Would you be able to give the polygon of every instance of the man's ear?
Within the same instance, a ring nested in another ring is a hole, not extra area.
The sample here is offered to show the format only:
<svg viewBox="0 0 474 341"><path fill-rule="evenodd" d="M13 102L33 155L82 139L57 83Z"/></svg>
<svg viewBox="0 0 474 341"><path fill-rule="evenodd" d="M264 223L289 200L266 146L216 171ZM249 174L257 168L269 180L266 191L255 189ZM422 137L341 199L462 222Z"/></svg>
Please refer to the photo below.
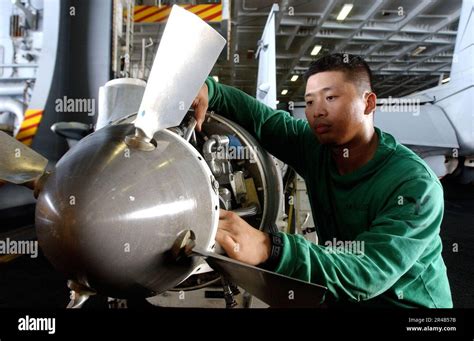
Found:
<svg viewBox="0 0 474 341"><path fill-rule="evenodd" d="M374 112L376 108L376 103L377 97L375 93L373 92L367 92L363 95L365 96L366 107L364 113L366 115L368 115Z"/></svg>

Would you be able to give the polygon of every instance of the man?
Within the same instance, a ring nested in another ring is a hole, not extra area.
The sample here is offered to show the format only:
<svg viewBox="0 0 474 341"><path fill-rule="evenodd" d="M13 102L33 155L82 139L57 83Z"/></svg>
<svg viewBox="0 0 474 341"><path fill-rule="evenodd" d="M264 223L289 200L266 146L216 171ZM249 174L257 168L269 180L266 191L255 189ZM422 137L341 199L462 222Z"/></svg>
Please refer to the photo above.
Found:
<svg viewBox="0 0 474 341"><path fill-rule="evenodd" d="M347 54L331 54L312 63L306 74L305 113L308 121L294 119L286 112L269 108L239 90L220 84L209 78L193 103L200 130L207 107L235 121L256 137L265 149L294 168L305 179L319 238L320 245L310 243L301 236L278 233L276 237L255 229L231 212L221 211L216 239L230 257L252 265L261 266L282 274L328 287L327 304L344 304L352 302L373 306L431 307L442 308L453 307L445 265L441 256L442 244L439 235L444 206L442 186L436 176L420 158L389 135L374 127L373 118L377 98L372 89L371 72L366 62L360 57ZM358 252L341 246L358 246Z"/></svg>

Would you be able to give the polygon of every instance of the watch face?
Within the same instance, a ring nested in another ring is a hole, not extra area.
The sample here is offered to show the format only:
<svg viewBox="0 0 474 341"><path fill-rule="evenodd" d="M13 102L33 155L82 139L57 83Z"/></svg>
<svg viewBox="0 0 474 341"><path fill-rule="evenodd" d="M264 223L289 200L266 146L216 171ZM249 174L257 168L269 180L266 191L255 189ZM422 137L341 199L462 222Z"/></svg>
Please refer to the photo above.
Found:
<svg viewBox="0 0 474 341"><path fill-rule="evenodd" d="M283 243L282 238L277 234L272 234L272 243L278 245L282 245Z"/></svg>

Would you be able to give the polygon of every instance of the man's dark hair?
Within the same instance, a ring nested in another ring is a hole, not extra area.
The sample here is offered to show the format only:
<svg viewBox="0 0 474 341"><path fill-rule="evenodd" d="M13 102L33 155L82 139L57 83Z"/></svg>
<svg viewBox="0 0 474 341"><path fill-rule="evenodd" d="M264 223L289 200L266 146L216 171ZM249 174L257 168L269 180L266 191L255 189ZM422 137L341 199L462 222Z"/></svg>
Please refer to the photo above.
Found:
<svg viewBox="0 0 474 341"><path fill-rule="evenodd" d="M335 53L326 55L311 63L304 76L306 82L309 78L309 77L317 73L328 71L342 71L345 75L347 79L355 84L361 92L366 91L372 91L372 73L368 65L362 57L346 53Z"/></svg>

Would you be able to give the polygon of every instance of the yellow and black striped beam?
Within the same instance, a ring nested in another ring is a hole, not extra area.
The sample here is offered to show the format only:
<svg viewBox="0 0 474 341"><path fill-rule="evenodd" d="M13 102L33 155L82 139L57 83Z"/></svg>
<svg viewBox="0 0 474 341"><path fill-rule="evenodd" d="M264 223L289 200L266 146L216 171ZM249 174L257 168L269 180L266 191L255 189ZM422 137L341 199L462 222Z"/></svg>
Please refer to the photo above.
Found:
<svg viewBox="0 0 474 341"><path fill-rule="evenodd" d="M136 23L159 23L166 22L170 14L172 6L165 5L159 6L152 6L140 5L134 7L134 12L133 21ZM206 22L218 22L222 21L222 4L218 4L184 5L178 5L181 7L197 15Z"/></svg>
<svg viewBox="0 0 474 341"><path fill-rule="evenodd" d="M43 114L43 110L37 109L27 109L25 113L24 119L22 123L19 131L17 135L16 134L16 139L25 144L26 145L30 146L36 133L41 120Z"/></svg>

